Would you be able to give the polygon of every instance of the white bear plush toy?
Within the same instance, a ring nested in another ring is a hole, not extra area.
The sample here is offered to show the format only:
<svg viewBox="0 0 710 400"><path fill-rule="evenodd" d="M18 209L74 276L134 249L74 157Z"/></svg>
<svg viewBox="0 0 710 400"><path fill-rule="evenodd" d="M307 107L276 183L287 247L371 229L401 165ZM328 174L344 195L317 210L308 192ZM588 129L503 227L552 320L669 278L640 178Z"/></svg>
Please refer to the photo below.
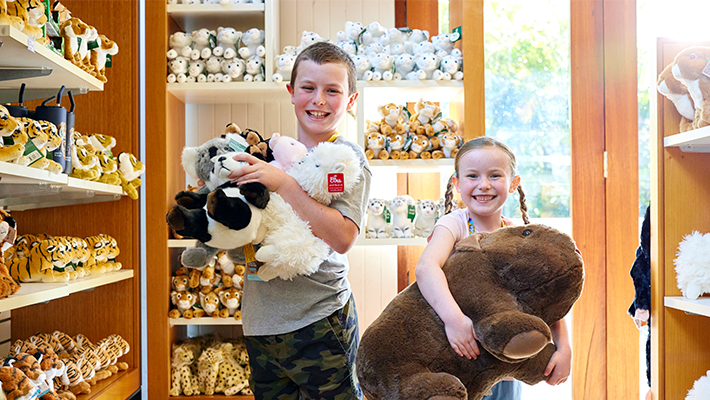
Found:
<svg viewBox="0 0 710 400"><path fill-rule="evenodd" d="M694 300L705 293L710 293L710 233L703 234L695 231L690 234L685 236L678 246L677 256L674 262L677 275L677 283L678 287L686 298Z"/></svg>
<svg viewBox="0 0 710 400"><path fill-rule="evenodd" d="M224 82L240 81L244 80L244 75L246 68L246 64L244 60L238 58L234 58L229 60L222 60L221 67L222 73L222 77L221 81Z"/></svg>
<svg viewBox="0 0 710 400"><path fill-rule="evenodd" d="M204 74L205 68L205 64L203 60L190 60L189 65L187 79L187 83L202 82L206 82L207 78L205 72Z"/></svg>

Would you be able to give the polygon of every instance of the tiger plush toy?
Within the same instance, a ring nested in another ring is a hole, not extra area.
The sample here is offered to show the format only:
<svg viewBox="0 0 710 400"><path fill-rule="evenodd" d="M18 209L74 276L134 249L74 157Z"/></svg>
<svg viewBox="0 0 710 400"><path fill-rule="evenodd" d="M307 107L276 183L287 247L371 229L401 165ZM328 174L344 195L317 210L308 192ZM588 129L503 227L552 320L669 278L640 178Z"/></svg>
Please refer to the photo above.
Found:
<svg viewBox="0 0 710 400"><path fill-rule="evenodd" d="M55 379L55 385L58 381L58 393L61 397L63 393L68 392L75 395L88 394L91 392L91 387L89 383L85 381L80 369L76 362L69 358L62 359L66 367L63 374Z"/></svg>
<svg viewBox="0 0 710 400"><path fill-rule="evenodd" d="M59 272L54 269L54 265L66 265L71 259L67 256L68 252L61 250L61 246L52 238L44 240L40 240L30 249L28 257L13 257L10 264L10 273L13 278L19 282L66 282L70 280L70 274L67 272Z"/></svg>
<svg viewBox="0 0 710 400"><path fill-rule="evenodd" d="M92 39L94 32L91 27L78 18L70 18L63 23L60 28L60 33L64 41L64 58L81 68L86 70L87 68L84 64L83 59L88 53L88 42Z"/></svg>
<svg viewBox="0 0 710 400"><path fill-rule="evenodd" d="M182 317L187 319L191 319L194 315L194 311L192 309L196 302L197 298L195 294L188 291L171 291L171 302L177 307L170 311L168 316L173 319Z"/></svg>
<svg viewBox="0 0 710 400"><path fill-rule="evenodd" d="M0 0L0 25L9 25L21 31L24 29L24 22L23 20L8 12L8 6L6 0Z"/></svg>
<svg viewBox="0 0 710 400"><path fill-rule="evenodd" d="M25 117L19 117L18 120L23 123L25 136L21 134L16 137L13 134L13 141L22 143L24 140L25 150L25 155L29 160L28 166L39 169L44 170L48 168L50 164L48 159L45 156L46 152L42 151L49 140L49 136L44 131L38 121ZM28 151L30 141L34 148L32 151Z"/></svg>
<svg viewBox="0 0 710 400"><path fill-rule="evenodd" d="M122 181L118 172L118 163L116 159L110 157L103 151L97 151L96 156L98 157L99 163L102 170L102 174L98 180L98 182L104 183L112 185L121 185Z"/></svg>
<svg viewBox="0 0 710 400"><path fill-rule="evenodd" d="M0 137L10 137L23 131L23 126L15 117L11 116L7 109L0 104ZM25 148L23 143L15 143L11 145L3 145L0 139L0 161L11 162L17 162L24 152Z"/></svg>
<svg viewBox="0 0 710 400"><path fill-rule="evenodd" d="M128 196L132 199L136 200L138 197L138 192L137 188L142 184L142 180L139 178L145 171L145 167L143 163L137 160L133 154L123 152L118 155L119 167L119 171L121 175L121 185Z"/></svg>
<svg viewBox="0 0 710 400"><path fill-rule="evenodd" d="M118 47L116 43L108 38L104 35L98 34L98 40L99 46L91 50L90 57L90 63L93 69L93 73L96 78L102 82L107 82L107 78L105 74L107 58L107 56L115 56L118 52Z"/></svg>
<svg viewBox="0 0 710 400"><path fill-rule="evenodd" d="M16 293L20 287L19 283L11 276L3 255L3 249L7 246L11 246L15 243L16 227L16 223L9 213L3 210L0 210L0 246L0 299Z"/></svg>
<svg viewBox="0 0 710 400"><path fill-rule="evenodd" d="M26 35L34 38L37 43L44 46L49 43L48 39L44 36L43 27L47 22L48 20L45 14L45 8L43 2L40 0L13 0L8 6L8 11L11 15L15 15L23 21L24 25L22 30Z"/></svg>
<svg viewBox="0 0 710 400"><path fill-rule="evenodd" d="M64 166L47 157L47 153L50 153L63 145L63 139L58 130L57 126L49 121L39 120L38 122L43 132L47 135L48 139L47 143L41 150L44 156L47 160L48 164L44 169L56 174L62 173Z"/></svg>

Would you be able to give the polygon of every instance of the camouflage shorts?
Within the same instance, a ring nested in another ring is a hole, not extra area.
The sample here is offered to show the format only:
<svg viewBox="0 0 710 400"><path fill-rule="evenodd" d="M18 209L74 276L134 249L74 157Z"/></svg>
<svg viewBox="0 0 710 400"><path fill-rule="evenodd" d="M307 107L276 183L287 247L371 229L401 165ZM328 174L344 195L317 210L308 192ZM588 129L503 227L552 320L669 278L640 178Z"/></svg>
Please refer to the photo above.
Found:
<svg viewBox="0 0 710 400"><path fill-rule="evenodd" d="M257 336L245 337L252 370L250 385L257 399L273 400L310 399L344 400L348 399L364 399L355 371L355 358L359 340L357 317L354 301L352 295L345 306L331 315L299 330L281 335Z"/></svg>

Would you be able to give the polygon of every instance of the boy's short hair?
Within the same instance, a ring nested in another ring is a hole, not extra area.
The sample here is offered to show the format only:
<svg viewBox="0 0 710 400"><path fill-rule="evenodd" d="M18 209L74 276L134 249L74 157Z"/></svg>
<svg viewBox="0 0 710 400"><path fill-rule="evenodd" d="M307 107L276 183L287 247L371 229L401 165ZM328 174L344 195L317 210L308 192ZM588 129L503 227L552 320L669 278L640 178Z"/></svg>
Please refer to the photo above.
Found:
<svg viewBox="0 0 710 400"><path fill-rule="evenodd" d="M349 96L357 91L356 84L357 77L354 63L350 55L338 46L329 42L317 42L307 47L299 53L294 63L291 74L290 82L293 83L296 79L300 62L304 60L309 60L319 65L327 63L336 63L344 65L347 68Z"/></svg>

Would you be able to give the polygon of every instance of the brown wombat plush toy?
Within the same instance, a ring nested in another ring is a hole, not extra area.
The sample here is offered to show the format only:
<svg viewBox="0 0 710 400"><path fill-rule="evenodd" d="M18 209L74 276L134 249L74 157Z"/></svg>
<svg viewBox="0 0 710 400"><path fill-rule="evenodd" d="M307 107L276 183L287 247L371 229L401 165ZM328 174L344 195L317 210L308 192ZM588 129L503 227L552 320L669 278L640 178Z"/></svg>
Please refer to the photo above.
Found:
<svg viewBox="0 0 710 400"><path fill-rule="evenodd" d="M565 316L581 294L584 279L583 260L573 240L565 234L542 224L500 228L492 233L477 233L459 242L443 268L452 294L464 313L473 321L482 354L475 360L458 356L448 343L443 323L422 295L415 282L392 300L382 313L364 333L357 355L357 372L363 391L369 400L394 399L426 400L431 398L480 400L496 382L506 377L511 377L529 384L535 384L545 379L543 372L556 347L552 344L549 326Z"/></svg>

